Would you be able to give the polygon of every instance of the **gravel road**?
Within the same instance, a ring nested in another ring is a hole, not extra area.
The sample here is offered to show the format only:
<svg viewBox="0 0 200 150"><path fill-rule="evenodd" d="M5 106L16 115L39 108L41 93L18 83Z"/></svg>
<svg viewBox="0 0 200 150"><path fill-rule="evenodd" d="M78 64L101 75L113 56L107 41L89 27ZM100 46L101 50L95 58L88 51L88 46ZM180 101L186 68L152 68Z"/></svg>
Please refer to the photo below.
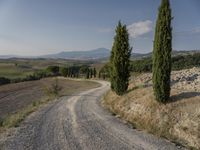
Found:
<svg viewBox="0 0 200 150"><path fill-rule="evenodd" d="M109 90L109 86L108 82L99 81L102 85L101 87L86 91L74 96L67 97L63 97L56 101L50 104L36 112L33 113L23 122L21 126L17 128L14 134L0 139L0 149L7 150L68 150L77 150L81 149L88 150L124 150L128 149L145 150L169 150L180 149L173 144L163 139L158 138L152 135L133 129L118 118L117 118L112 115L106 110L100 106L100 101L105 92Z"/></svg>

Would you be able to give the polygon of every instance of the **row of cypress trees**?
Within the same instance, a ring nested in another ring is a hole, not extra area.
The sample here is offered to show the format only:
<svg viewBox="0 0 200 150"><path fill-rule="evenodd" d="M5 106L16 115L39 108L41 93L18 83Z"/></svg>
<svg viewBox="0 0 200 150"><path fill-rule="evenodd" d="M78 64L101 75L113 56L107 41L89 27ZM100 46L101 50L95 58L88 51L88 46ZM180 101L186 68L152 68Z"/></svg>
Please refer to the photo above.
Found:
<svg viewBox="0 0 200 150"><path fill-rule="evenodd" d="M96 68L89 68L89 66L71 66L69 67L64 67L60 68L60 74L65 77L73 77L71 78L75 77L77 78L81 76L86 76L84 77L88 79L90 78L94 78L92 77L96 78L96 73L97 75Z"/></svg>
<svg viewBox="0 0 200 150"><path fill-rule="evenodd" d="M171 63L172 40L172 34L171 19L172 21L170 4L169 0L162 0L158 15L156 24L154 41L153 56L153 69L152 67L153 73L153 87L155 99L160 102L165 102L169 99L170 95L170 85ZM110 71L111 89L119 95L123 95L127 91L130 74L130 58L132 49L129 44L129 35L126 26L119 22L116 28L116 34L114 38L114 42L112 48L110 60Z"/></svg>

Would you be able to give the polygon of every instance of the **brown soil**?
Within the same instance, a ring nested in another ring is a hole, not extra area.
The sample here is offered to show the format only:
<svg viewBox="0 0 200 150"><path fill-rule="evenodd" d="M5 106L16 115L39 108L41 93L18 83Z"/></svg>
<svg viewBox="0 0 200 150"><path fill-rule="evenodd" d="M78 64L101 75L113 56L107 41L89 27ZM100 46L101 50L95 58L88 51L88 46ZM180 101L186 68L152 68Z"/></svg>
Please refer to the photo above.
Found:
<svg viewBox="0 0 200 150"><path fill-rule="evenodd" d="M44 98L49 97L48 89L51 89L53 83L54 85L55 83L55 79L53 78L48 78L36 81L31 81L14 84L11 84L0 86L0 118L3 118L10 114L14 113L22 109L36 101L39 101ZM60 96L65 95L73 94L79 91L85 90L99 86L97 83L88 81L78 81L70 80L63 78L59 78L58 81L58 86L62 88L60 92L59 93Z"/></svg>

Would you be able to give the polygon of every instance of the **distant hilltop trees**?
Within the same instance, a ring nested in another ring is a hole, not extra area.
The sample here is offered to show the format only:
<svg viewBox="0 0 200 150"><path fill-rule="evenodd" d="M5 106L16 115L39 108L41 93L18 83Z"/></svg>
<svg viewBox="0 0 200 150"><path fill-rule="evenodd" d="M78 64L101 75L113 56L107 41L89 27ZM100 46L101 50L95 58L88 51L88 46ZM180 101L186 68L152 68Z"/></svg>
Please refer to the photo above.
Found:
<svg viewBox="0 0 200 150"><path fill-rule="evenodd" d="M20 82L29 81L39 80L43 78L50 77L55 77L60 76L72 78L84 78L89 79L98 77L97 76L97 72L95 67L91 67L86 65L81 65L83 66L71 66L65 67L53 66L49 66L45 69L37 71L31 74L26 76L26 77L21 78L17 78L11 79L4 77L0 77L0 85L2 85L12 83L16 83Z"/></svg>

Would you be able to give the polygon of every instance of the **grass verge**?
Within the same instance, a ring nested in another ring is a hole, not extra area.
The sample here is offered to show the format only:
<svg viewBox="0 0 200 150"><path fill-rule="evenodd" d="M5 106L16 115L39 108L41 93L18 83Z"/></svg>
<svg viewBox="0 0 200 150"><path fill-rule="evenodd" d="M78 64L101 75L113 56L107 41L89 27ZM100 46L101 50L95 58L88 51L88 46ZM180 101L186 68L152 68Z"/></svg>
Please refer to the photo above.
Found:
<svg viewBox="0 0 200 150"><path fill-rule="evenodd" d="M23 90L19 91L21 96L20 99L18 96L18 101L14 101L17 103L17 102L21 104L21 103L25 102L30 101L31 97L33 97L32 94L33 94L37 95L39 91L43 91L43 94L39 97L34 98L34 100L21 108L22 109L14 109L14 111L6 113L0 117L0 133L1 133L12 127L18 127L23 120L30 114L35 111L40 107L41 107L49 102L54 100L59 97L65 96L69 96L75 93L85 90L98 87L101 85L99 84L91 81L85 80L76 81L63 78L48 78L50 79L45 79L41 84L40 81L33 81L30 83L38 85L37 87L38 88L31 88L27 87L27 89L31 90L31 93L30 98L29 95ZM9 101L5 106L4 108L8 107L13 104L13 101ZM16 99L15 95L11 92L12 99L14 96L14 100ZM19 86L15 88L18 90ZM10 86L8 86L8 89L10 89ZM40 87L39 89L38 87L39 85ZM25 84L27 83L22 83ZM18 85L20 84L15 84Z"/></svg>
<svg viewBox="0 0 200 150"><path fill-rule="evenodd" d="M18 127L21 122L30 114L33 112L34 112L40 108L42 106L46 104L51 101L55 100L56 98L56 96L52 96L47 98L47 97L42 100L33 102L31 105L29 105L23 109L19 111L14 114L11 114L2 119L1 117L0 122L0 133L4 132L5 131L9 128L16 127Z"/></svg>
<svg viewBox="0 0 200 150"><path fill-rule="evenodd" d="M138 129L144 130L157 136L166 138L174 143L178 146L182 145L186 146L190 149L196 149L200 148L200 144L199 142L200 138L199 125L198 123L200 114L199 110L197 106L200 104L199 97L184 98L180 101L176 101L165 104L161 104L154 100L153 92L152 87L139 86L131 88L131 90L122 96L117 96L114 92L110 91L107 93L102 102L102 105L108 109L114 114L115 114L127 122L131 123L132 125ZM172 95L178 95L176 91L172 90Z"/></svg>

